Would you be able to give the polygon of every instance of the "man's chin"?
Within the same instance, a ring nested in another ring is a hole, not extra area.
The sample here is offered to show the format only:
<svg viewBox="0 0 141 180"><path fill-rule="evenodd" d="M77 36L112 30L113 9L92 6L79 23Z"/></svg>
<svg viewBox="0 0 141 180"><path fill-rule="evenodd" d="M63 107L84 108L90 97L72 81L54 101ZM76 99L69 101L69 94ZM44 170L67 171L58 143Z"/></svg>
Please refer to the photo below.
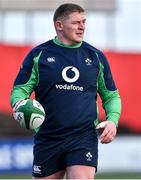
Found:
<svg viewBox="0 0 141 180"><path fill-rule="evenodd" d="M77 38L76 41L76 43L81 43L83 40L83 38Z"/></svg>

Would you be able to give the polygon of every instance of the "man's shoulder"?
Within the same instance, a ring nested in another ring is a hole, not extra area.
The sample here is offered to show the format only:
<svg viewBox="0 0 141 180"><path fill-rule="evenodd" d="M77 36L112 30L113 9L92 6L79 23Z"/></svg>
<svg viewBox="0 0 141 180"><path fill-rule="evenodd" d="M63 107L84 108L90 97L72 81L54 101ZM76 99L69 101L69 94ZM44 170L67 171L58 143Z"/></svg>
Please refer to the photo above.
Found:
<svg viewBox="0 0 141 180"><path fill-rule="evenodd" d="M39 55L39 53L40 53L46 49L48 49L52 47L53 46L53 42L54 41L50 40L48 41L47 41L38 45L34 47L33 47L29 53L30 54L35 57Z"/></svg>
<svg viewBox="0 0 141 180"><path fill-rule="evenodd" d="M98 49L90 44L84 41L83 40L83 44L82 44L84 48L86 48L90 50L94 53L95 53L98 59L103 63L106 61L107 61L107 59L105 55L102 50Z"/></svg>
<svg viewBox="0 0 141 180"><path fill-rule="evenodd" d="M52 40L48 40L50 41L47 41L38 45L31 50L35 51L39 51L37 50L41 51L48 48L49 47L53 45L53 41Z"/></svg>
<svg viewBox="0 0 141 180"><path fill-rule="evenodd" d="M83 40L82 46L85 48L89 49L94 52L97 53L101 53L103 52L99 49L88 43L84 41Z"/></svg>

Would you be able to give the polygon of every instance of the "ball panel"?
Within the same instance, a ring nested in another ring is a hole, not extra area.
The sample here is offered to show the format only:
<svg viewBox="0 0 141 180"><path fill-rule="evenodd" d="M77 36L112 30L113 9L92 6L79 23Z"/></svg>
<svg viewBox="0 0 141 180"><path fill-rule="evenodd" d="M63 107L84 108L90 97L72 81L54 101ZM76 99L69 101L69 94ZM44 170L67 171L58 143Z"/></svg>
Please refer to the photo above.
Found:
<svg viewBox="0 0 141 180"><path fill-rule="evenodd" d="M44 113L42 114L45 114L44 108L42 106L38 101L34 100L33 101L33 106L40 110L42 110L40 111Z"/></svg>
<svg viewBox="0 0 141 180"><path fill-rule="evenodd" d="M24 120L23 122L24 117L24 113L22 112L17 112L15 113L14 114L14 118L19 122L21 126L25 128L26 127L25 122Z"/></svg>
<svg viewBox="0 0 141 180"><path fill-rule="evenodd" d="M33 113L31 116L30 125L29 124L30 128L31 129L35 129L39 127L40 127L44 120L44 116L42 115L37 114Z"/></svg>

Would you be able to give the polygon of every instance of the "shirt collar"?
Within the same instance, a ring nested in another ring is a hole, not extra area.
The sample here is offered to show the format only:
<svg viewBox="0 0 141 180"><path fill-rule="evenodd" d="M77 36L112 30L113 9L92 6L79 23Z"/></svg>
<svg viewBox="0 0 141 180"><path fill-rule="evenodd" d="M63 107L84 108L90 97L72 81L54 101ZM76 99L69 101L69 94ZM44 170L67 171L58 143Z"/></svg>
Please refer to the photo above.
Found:
<svg viewBox="0 0 141 180"><path fill-rule="evenodd" d="M81 46L82 42L78 43L75 45L69 45L62 43L64 42L59 41L58 37L55 37L53 40L54 43L60 46L68 48L79 48Z"/></svg>

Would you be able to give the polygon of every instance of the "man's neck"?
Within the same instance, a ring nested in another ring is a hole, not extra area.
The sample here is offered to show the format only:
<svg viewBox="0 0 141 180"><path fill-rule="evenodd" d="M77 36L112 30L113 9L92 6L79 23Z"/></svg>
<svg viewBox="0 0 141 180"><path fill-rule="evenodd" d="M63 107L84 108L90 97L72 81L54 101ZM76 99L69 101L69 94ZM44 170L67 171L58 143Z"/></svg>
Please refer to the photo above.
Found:
<svg viewBox="0 0 141 180"><path fill-rule="evenodd" d="M55 44L59 45L63 47L72 48L77 48L81 46L82 42L71 45L68 44L62 41L56 36L53 40Z"/></svg>

